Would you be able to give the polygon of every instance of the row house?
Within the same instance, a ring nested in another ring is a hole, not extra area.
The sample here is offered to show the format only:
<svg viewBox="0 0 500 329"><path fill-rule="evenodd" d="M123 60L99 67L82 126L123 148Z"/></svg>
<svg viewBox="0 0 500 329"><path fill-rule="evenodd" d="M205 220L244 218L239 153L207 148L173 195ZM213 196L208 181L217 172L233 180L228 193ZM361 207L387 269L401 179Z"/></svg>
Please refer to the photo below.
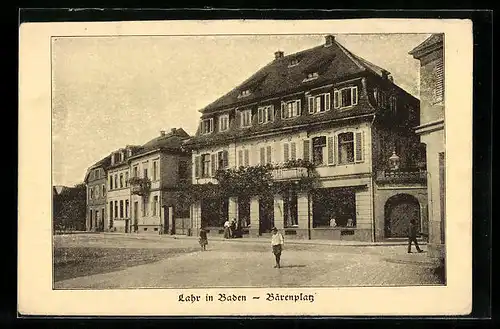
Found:
<svg viewBox="0 0 500 329"><path fill-rule="evenodd" d="M84 180L86 187L86 219L85 226L87 231L104 231L106 227L105 220L106 222L106 200L107 170L110 164L111 157L107 156L88 168Z"/></svg>
<svg viewBox="0 0 500 329"><path fill-rule="evenodd" d="M444 34L433 34L409 53L420 62L420 99L421 103L420 124L416 130L426 148L426 155L427 169L429 178L428 187L429 215L429 238L428 251L430 256L443 259L445 254L445 181L446 170L445 157L445 133L444 86Z"/></svg>
<svg viewBox="0 0 500 329"><path fill-rule="evenodd" d="M107 181L108 191L106 201L108 208L107 225L106 229L110 231L125 232L130 232L130 224L131 214L130 210L131 198L131 194L129 181L130 173L129 160L132 156L140 151L140 146L129 145L124 148L112 152L110 156L110 164L107 173Z"/></svg>
<svg viewBox="0 0 500 329"><path fill-rule="evenodd" d="M426 228L425 166L418 137L412 129L419 124L419 101L395 84L389 72L355 55L338 43L333 35L327 35L322 45L286 56L282 51L276 51L274 60L253 75L236 88L201 110L201 121L196 135L184 145L192 151L192 184L202 186L217 186L216 172L226 169L260 167L268 168L274 181L283 183L287 188L271 195L243 195L220 198L207 197L196 200L190 208L194 231L205 226L211 235L221 234L223 223L229 219L237 219L244 228L243 233L247 236L267 236L273 226L283 230L288 237L308 239L343 239L369 241L404 237L410 217L416 217ZM314 189L304 190L296 187L305 176L314 180Z"/></svg>
<svg viewBox="0 0 500 329"><path fill-rule="evenodd" d="M186 233L190 226L189 205L179 198L178 191L186 183L190 183L191 171L190 153L182 149L182 143L190 137L182 128L174 128L168 133L161 131L159 137L155 138L142 146L139 152L129 158L131 193L132 225L131 230L141 232L174 233Z"/></svg>

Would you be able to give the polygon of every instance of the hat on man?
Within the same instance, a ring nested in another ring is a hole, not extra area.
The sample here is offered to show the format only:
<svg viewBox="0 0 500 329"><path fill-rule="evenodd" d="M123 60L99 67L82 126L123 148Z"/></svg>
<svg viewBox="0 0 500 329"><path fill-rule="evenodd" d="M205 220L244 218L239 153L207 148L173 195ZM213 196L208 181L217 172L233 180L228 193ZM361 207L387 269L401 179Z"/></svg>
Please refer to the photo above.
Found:
<svg viewBox="0 0 500 329"><path fill-rule="evenodd" d="M274 227L270 230L275 231L277 231L277 229L278 228Z"/></svg>

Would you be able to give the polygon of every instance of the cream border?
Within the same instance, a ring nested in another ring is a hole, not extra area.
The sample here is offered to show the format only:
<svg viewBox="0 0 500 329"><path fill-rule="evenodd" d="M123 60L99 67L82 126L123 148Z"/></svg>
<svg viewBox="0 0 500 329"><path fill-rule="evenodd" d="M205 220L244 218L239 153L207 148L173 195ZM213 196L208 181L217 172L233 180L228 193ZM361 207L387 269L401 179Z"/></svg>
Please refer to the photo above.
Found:
<svg viewBox="0 0 500 329"><path fill-rule="evenodd" d="M471 311L472 291L472 127L472 23L467 20L356 19L329 21L200 21L65 23L25 23L20 26L19 113L19 152L18 311L25 315L269 315L329 315L441 315L466 314ZM339 33L445 33L446 94L447 186L447 260L448 286L443 287L281 289L202 289L83 291L53 291L51 279L51 162L51 114L50 54L51 36L75 35L90 36L112 34L124 35L155 34L214 34L243 33L266 34L270 31L274 34ZM251 292L262 296L266 291L315 293L315 303L272 303L251 299L245 303L226 304L217 302L182 305L177 302L178 293L197 293L203 296L216 291L247 294Z"/></svg>

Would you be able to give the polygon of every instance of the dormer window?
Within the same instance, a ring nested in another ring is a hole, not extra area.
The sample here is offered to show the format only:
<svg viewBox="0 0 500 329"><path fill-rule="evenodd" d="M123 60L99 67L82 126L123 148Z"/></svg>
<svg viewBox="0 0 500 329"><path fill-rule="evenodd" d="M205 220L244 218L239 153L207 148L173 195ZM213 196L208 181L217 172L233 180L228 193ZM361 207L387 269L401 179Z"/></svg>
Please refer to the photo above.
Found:
<svg viewBox="0 0 500 329"><path fill-rule="evenodd" d="M258 107L258 121L261 125L262 124L274 121L274 107L273 105L269 105L267 106L262 106Z"/></svg>
<svg viewBox="0 0 500 329"><path fill-rule="evenodd" d="M317 95L308 97L308 103L309 113L319 113L327 111L331 110L330 109L330 93L324 93Z"/></svg>
<svg viewBox="0 0 500 329"><path fill-rule="evenodd" d="M208 118L210 119L205 119L201 121L201 134L208 134L213 132L213 118Z"/></svg>
<svg viewBox="0 0 500 329"><path fill-rule="evenodd" d="M311 72L309 73L308 73L306 77L303 81L304 82L310 81L318 78L319 76L318 72Z"/></svg>
<svg viewBox="0 0 500 329"><path fill-rule="evenodd" d="M221 132L225 131L229 129L229 116L228 114L224 114L219 117L219 131Z"/></svg>
<svg viewBox="0 0 500 329"><path fill-rule="evenodd" d="M291 100L293 101L282 102L281 105L281 118L283 119L287 119L296 117L301 115L301 101L299 100Z"/></svg>
<svg viewBox="0 0 500 329"><path fill-rule="evenodd" d="M240 119L241 117L240 126L243 127L250 127L252 123L252 114L250 109L248 109L240 112Z"/></svg>
<svg viewBox="0 0 500 329"><path fill-rule="evenodd" d="M291 59L289 63L289 67L291 67L295 66L299 64L299 59L295 58L293 59Z"/></svg>
<svg viewBox="0 0 500 329"><path fill-rule="evenodd" d="M250 95L251 93L250 89L246 89L246 90L241 91L238 97L240 98L242 97L246 97Z"/></svg>
<svg viewBox="0 0 500 329"><path fill-rule="evenodd" d="M334 90L334 109L350 107L358 104L358 90L357 86L353 86L355 87L348 87Z"/></svg>

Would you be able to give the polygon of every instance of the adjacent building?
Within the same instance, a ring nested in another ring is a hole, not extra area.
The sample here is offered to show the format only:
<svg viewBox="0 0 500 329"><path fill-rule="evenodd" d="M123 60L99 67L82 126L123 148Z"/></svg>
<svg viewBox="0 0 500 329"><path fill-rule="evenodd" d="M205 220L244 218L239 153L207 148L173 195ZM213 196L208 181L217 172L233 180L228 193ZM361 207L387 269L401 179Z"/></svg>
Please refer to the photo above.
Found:
<svg viewBox="0 0 500 329"><path fill-rule="evenodd" d="M244 236L267 236L273 226L283 230L288 237L307 239L342 239L372 241L406 237L408 224L411 217L420 221L423 232L427 227L427 203L425 161L419 139L413 129L420 124L419 101L395 84L389 72L357 56L338 43L333 35L327 35L324 44L287 56L281 51L277 51L272 61L234 89L201 110L201 121L196 135L184 145L192 151L192 184L208 190L191 205L191 219L195 232L202 226L208 229L211 235L221 235L223 223L229 219L237 219L243 227ZM216 177L220 171L240 168L267 168L278 190L258 195L235 191L235 195L220 197L208 191L219 183ZM311 183L307 189L301 187L305 181Z"/></svg>
<svg viewBox="0 0 500 329"><path fill-rule="evenodd" d="M107 174L107 170L110 164L110 156L107 156L88 168L84 180L86 187L86 198L87 202L86 213L86 219L85 226L87 231L103 231L107 228L106 224L107 220L106 213L106 196Z"/></svg>
<svg viewBox="0 0 500 329"><path fill-rule="evenodd" d="M445 251L445 190L446 181L445 133L444 84L444 34L434 34L409 52L412 56L420 61L420 98L421 104L420 123L415 132L420 135L421 140L426 146L426 156L428 176L429 226L429 239L428 250L430 256L444 259Z"/></svg>
<svg viewBox="0 0 500 329"><path fill-rule="evenodd" d="M178 192L182 185L190 180L191 174L191 155L182 148L182 143L190 137L182 128L174 128L168 133L161 131L160 136L143 145L137 153L128 158L128 165L130 169L131 201L131 207L132 231L166 233L183 233L190 228L189 205L178 197ZM125 206L127 218L130 214L128 212L129 206L127 202Z"/></svg>
<svg viewBox="0 0 500 329"><path fill-rule="evenodd" d="M131 194L129 182L130 172L129 159L135 154L140 151L140 146L129 145L124 148L112 152L110 156L110 164L107 173L107 182L108 190L106 200L108 211L108 218L106 230L117 232L130 232L130 224L131 214L130 210L131 200Z"/></svg>

